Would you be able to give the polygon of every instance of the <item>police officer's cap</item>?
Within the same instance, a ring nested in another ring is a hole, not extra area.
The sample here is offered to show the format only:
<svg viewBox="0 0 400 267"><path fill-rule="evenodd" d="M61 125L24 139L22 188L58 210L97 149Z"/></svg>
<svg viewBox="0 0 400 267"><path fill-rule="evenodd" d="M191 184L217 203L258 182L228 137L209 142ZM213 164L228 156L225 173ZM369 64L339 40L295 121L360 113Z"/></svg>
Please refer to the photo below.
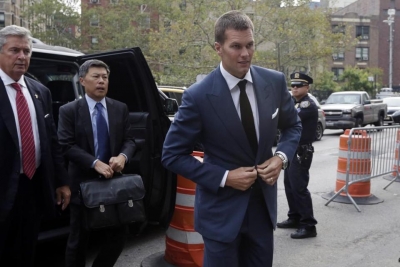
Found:
<svg viewBox="0 0 400 267"><path fill-rule="evenodd" d="M291 85L306 85L311 84L313 83L313 79L309 76L303 73L299 72L295 72L290 75L291 81Z"/></svg>

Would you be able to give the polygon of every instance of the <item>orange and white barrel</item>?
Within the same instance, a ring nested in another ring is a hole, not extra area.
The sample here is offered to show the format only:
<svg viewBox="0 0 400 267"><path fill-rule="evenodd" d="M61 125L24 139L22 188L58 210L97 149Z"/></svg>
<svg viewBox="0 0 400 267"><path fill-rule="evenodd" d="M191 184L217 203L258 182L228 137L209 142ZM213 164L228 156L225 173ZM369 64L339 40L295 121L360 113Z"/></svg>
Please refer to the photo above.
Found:
<svg viewBox="0 0 400 267"><path fill-rule="evenodd" d="M177 179L177 191L175 208L173 216L166 234L166 248L164 257L165 261L179 267L199 267L203 265L204 245L202 236L194 230L194 212L195 192L196 184L190 180L178 174ZM193 156L202 161L203 152L193 152Z"/></svg>

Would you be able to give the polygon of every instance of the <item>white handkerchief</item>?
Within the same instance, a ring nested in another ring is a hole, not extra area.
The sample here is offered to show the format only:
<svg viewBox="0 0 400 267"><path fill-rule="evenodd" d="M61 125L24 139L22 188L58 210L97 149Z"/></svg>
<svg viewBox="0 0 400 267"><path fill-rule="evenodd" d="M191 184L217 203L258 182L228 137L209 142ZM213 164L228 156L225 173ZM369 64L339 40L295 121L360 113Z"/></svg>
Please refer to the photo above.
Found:
<svg viewBox="0 0 400 267"><path fill-rule="evenodd" d="M272 119L273 119L277 116L279 109L278 107L275 112L275 113L272 114Z"/></svg>

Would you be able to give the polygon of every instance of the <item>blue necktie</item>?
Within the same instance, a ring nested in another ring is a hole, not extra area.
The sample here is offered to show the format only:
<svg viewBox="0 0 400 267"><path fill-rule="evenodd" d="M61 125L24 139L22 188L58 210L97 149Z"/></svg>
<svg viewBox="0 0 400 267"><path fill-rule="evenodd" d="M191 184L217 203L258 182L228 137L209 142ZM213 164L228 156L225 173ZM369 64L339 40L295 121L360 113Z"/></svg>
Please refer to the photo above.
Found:
<svg viewBox="0 0 400 267"><path fill-rule="evenodd" d="M98 159L107 164L108 164L109 161L111 157L110 141L109 136L107 124L102 111L103 105L100 103L96 103L95 107L97 110L96 118L97 132L98 149L97 153Z"/></svg>

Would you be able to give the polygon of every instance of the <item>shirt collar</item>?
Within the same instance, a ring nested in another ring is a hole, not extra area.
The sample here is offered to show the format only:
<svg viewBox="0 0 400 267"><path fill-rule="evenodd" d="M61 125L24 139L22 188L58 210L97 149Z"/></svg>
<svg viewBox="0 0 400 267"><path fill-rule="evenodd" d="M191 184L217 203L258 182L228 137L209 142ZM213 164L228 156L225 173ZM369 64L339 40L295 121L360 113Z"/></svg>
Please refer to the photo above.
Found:
<svg viewBox="0 0 400 267"><path fill-rule="evenodd" d="M252 77L250 72L250 68L243 79L240 79L232 75L227 71L224 68L221 61L220 66L220 68L222 76L223 76L227 83L229 90L231 90L237 85L239 81L243 80L247 80L248 82L253 83L252 81Z"/></svg>
<svg viewBox="0 0 400 267"><path fill-rule="evenodd" d="M86 94L85 93L85 98L88 104L90 110L94 110L95 106L97 102L98 101L96 101L91 98ZM107 111L107 108L105 98L104 98L100 101L99 101L103 106Z"/></svg>
<svg viewBox="0 0 400 267"><path fill-rule="evenodd" d="M1 69L0 70L0 77L2 80L5 86L11 85L12 84L16 82L10 77ZM27 88L24 78L24 76L23 74L17 82L22 86L22 87Z"/></svg>

